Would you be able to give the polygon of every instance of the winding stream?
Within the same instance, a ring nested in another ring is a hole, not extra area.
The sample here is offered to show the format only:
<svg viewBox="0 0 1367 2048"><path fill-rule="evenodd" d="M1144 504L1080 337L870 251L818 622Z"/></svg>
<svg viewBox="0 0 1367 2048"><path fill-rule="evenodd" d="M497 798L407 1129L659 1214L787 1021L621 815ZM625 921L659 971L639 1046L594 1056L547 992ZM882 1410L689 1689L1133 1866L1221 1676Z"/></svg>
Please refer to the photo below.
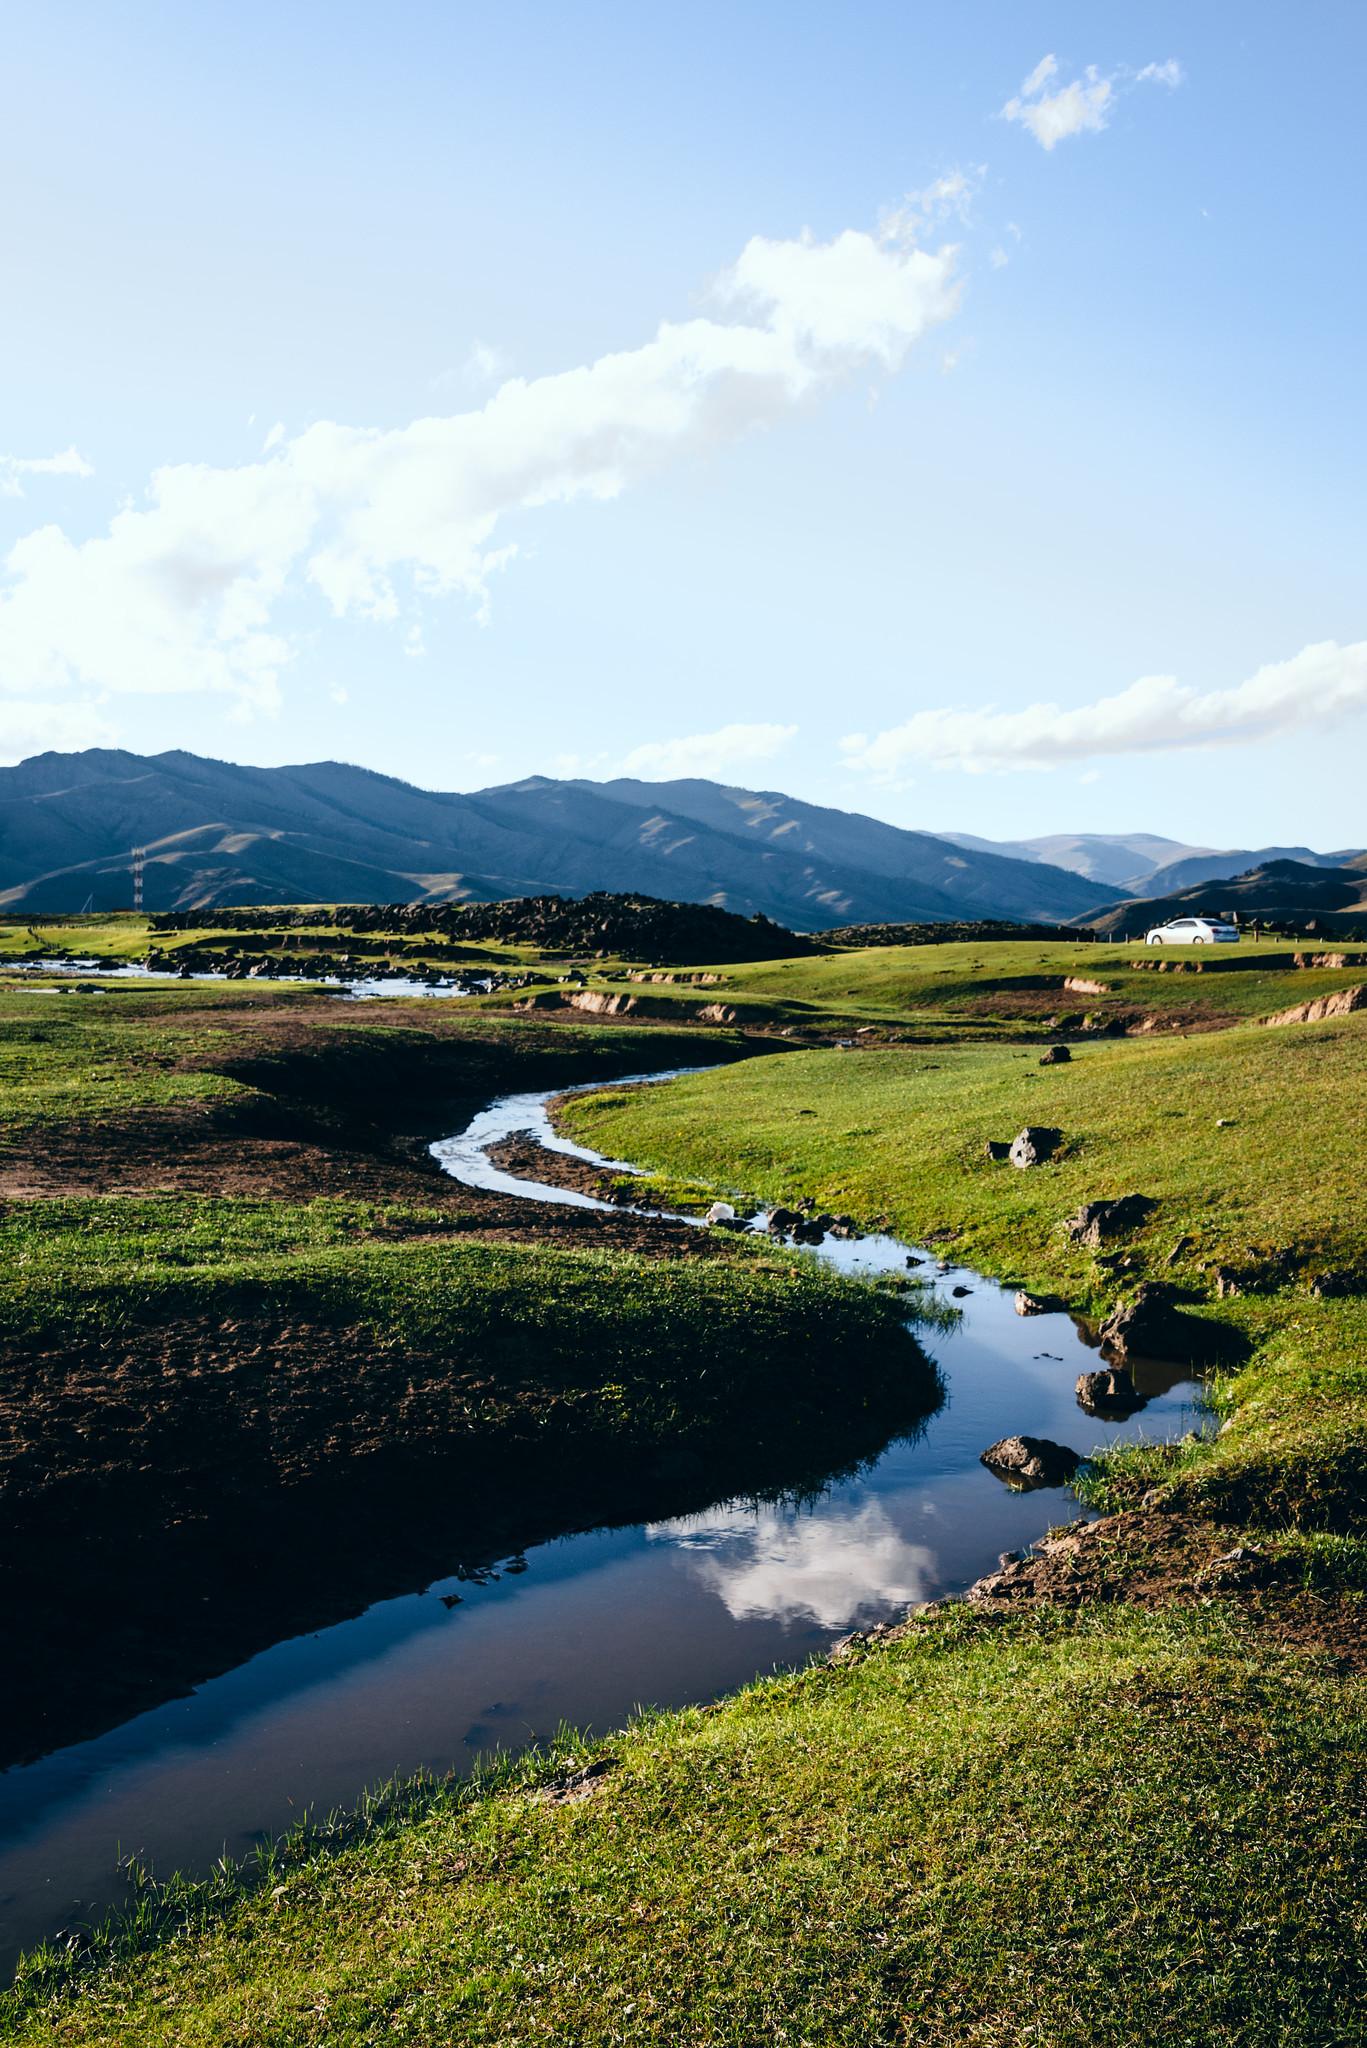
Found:
<svg viewBox="0 0 1367 2048"><path fill-rule="evenodd" d="M895 1616L910 1603L958 1590L1077 1509L1066 1492L1010 1493L978 1463L983 1447L1009 1432L1033 1432L1088 1450L1120 1437L1175 1435L1194 1421L1190 1379L1157 1366L1134 1368L1147 1408L1127 1422L1086 1416L1074 1399L1075 1376L1090 1362L1083 1333L1066 1314L1018 1318L1009 1292L969 1270L925 1262L941 1294L963 1287L958 1326L923 1338L945 1377L946 1399L916 1439L892 1442L872 1465L798 1504L719 1500L701 1514L546 1541L478 1581L461 1574L377 1604L349 1621L279 1643L223 1675L96 1738L0 1774L0 1960L120 1900L117 1855L137 1852L159 1872L203 1870L224 1852L237 1857L307 1812L353 1803L363 1788L401 1772L463 1770L479 1752L549 1737L563 1721L608 1730L641 1706L706 1701L774 1667L803 1664L852 1628ZM633 1170L556 1136L546 1111L555 1089L500 1098L432 1152L457 1180L539 1201L608 1207L576 1191L517 1180L494 1167L486 1153L504 1137L529 1131L544 1145L619 1171ZM808 1250L846 1272L905 1271L909 1248L892 1237L872 1236Z"/></svg>

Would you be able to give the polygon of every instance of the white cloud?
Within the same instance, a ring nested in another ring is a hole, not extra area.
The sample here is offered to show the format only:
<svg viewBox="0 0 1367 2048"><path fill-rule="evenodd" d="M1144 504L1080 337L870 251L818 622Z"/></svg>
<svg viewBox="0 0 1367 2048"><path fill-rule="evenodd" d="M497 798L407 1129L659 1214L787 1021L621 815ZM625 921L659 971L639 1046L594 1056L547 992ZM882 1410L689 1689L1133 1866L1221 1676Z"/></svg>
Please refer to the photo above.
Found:
<svg viewBox="0 0 1367 2048"><path fill-rule="evenodd" d="M1161 63L1151 63L1143 67L1137 74L1137 81L1160 83L1174 89L1183 84L1185 75L1183 68L1178 60L1171 58Z"/></svg>
<svg viewBox="0 0 1367 2048"><path fill-rule="evenodd" d="M1332 641L1309 645L1291 659L1265 666L1235 687L1200 692L1170 676L1143 677L1119 692L1073 709L1037 702L1018 711L929 709L874 737L854 733L840 743L849 763L883 782L896 782L912 763L975 772L1049 768L1098 757L1221 747L1327 727L1367 710L1367 641L1342 646Z"/></svg>
<svg viewBox="0 0 1367 2048"><path fill-rule="evenodd" d="M647 1537L679 1545L691 1572L713 1591L735 1619L770 1618L836 1629L924 1600L935 1584L936 1562L932 1551L901 1536L882 1504L872 1499L848 1515L763 1508L755 1512L725 1507L677 1522L647 1526Z"/></svg>
<svg viewBox="0 0 1367 2048"><path fill-rule="evenodd" d="M1159 83L1175 89L1185 79L1181 64L1174 58L1147 64L1135 73L1123 67L1104 77L1095 65L1087 66L1082 78L1046 91L1060 75L1057 58L1050 53L1041 60L1023 83L1018 94L1007 101L1000 111L1003 118L1021 124L1046 151L1052 151L1058 142L1083 133L1100 131L1106 127L1120 93L1129 83Z"/></svg>
<svg viewBox="0 0 1367 2048"><path fill-rule="evenodd" d="M870 365L894 372L911 346L955 312L960 295L954 249L927 250L901 237L848 230L829 241L753 239L714 286L718 316L663 323L647 343L554 375L508 379L480 408L380 432L321 421L236 469L184 463L155 472L143 503L120 510L100 536L77 542L55 525L32 531L8 553L0 595L0 680L15 691L91 686L126 691L221 690L249 708L272 708L293 645L274 620L281 601L319 593L335 615L396 622L413 595L459 595L484 608L491 574L514 558L517 542L492 540L509 516L578 500L609 500L666 463L770 423Z"/></svg>
<svg viewBox="0 0 1367 2048"><path fill-rule="evenodd" d="M0 764L8 765L49 749L65 751L115 744L118 735L96 706L88 702L60 703L0 699Z"/></svg>
<svg viewBox="0 0 1367 2048"><path fill-rule="evenodd" d="M619 775L643 779L664 780L686 777L720 778L744 765L773 758L797 734L798 726L775 724L733 724L708 733L642 744L630 752L615 771Z"/></svg>
<svg viewBox="0 0 1367 2048"><path fill-rule="evenodd" d="M1044 88L1058 75L1058 62L1051 54L1042 59L1022 85L1019 95L1008 100L1001 110L1002 118L1023 124L1046 151L1051 151L1059 141L1083 132L1097 132L1105 127L1113 96L1113 79L1101 77L1095 66L1088 66L1083 78L1049 93Z"/></svg>
<svg viewBox="0 0 1367 2048"><path fill-rule="evenodd" d="M268 453L283 442L287 433L283 422L276 421L268 432L263 443L263 453Z"/></svg>
<svg viewBox="0 0 1367 2048"><path fill-rule="evenodd" d="M33 476L50 475L88 478L94 474L92 467L73 446L52 456L35 458L22 458L0 454L0 496L21 498L24 494L24 478Z"/></svg>
<svg viewBox="0 0 1367 2048"><path fill-rule="evenodd" d="M430 388L437 392L459 386L474 390L482 389L502 381L512 370L512 360L503 350L476 338L463 360L432 378Z"/></svg>

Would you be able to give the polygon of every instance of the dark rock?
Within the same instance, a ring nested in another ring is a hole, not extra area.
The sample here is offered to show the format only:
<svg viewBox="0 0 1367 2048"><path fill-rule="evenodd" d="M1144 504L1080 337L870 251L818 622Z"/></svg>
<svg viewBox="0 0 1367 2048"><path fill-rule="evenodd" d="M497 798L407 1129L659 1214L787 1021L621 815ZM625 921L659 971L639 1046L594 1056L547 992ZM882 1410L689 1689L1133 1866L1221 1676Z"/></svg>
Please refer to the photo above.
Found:
<svg viewBox="0 0 1367 2048"><path fill-rule="evenodd" d="M1097 1248L1104 1240L1138 1228L1145 1222L1156 1206L1155 1199L1139 1194L1132 1194L1118 1198L1097 1200L1083 1204L1076 1213L1065 1221L1064 1230L1072 1242Z"/></svg>
<svg viewBox="0 0 1367 2048"><path fill-rule="evenodd" d="M1318 1298L1338 1298L1360 1292L1367 1288L1367 1280L1363 1275L1346 1271L1322 1271L1314 1279L1311 1285L1311 1293Z"/></svg>
<svg viewBox="0 0 1367 2048"><path fill-rule="evenodd" d="M1144 1405L1144 1398L1139 1392L1128 1370L1123 1366L1085 1372L1077 1378L1076 1395L1080 1406L1090 1413L1110 1413L1126 1409L1132 1410Z"/></svg>
<svg viewBox="0 0 1367 2048"><path fill-rule="evenodd" d="M1064 1484L1072 1478L1084 1461L1075 1451L1050 1440L1022 1434L1000 1440L981 1454L980 1462L1013 1487L1026 1488L1052 1487Z"/></svg>
<svg viewBox="0 0 1367 2048"><path fill-rule="evenodd" d="M985 1146L985 1156L990 1160L996 1162L1004 1162L1009 1158L1011 1151L1011 1144L1007 1141L987 1140Z"/></svg>
<svg viewBox="0 0 1367 2048"><path fill-rule="evenodd" d="M1049 1066L1067 1063L1071 1063L1071 1051L1067 1045L1059 1044L1054 1044L1049 1046L1041 1056L1039 1062L1040 1066Z"/></svg>
<svg viewBox="0 0 1367 2048"><path fill-rule="evenodd" d="M1060 1312L1067 1306L1060 1297L1053 1295L1041 1295L1022 1289L1016 1292L1014 1299L1015 1312L1022 1316L1030 1316Z"/></svg>
<svg viewBox="0 0 1367 2048"><path fill-rule="evenodd" d="M1188 1235L1182 1235L1175 1242L1167 1256L1166 1265L1172 1266L1180 1262L1193 1248L1194 1240Z"/></svg>
<svg viewBox="0 0 1367 2048"><path fill-rule="evenodd" d="M780 1206L770 1211L766 1220L765 1229L769 1234L777 1236L789 1235L806 1221L798 1211Z"/></svg>
<svg viewBox="0 0 1367 2048"><path fill-rule="evenodd" d="M971 1295L972 1289L964 1285L955 1285L951 1291L952 1296L956 1298L962 1298Z"/></svg>
<svg viewBox="0 0 1367 2048"><path fill-rule="evenodd" d="M1045 1163L1052 1158L1062 1141L1062 1131L1051 1127L1026 1126L1009 1146L1008 1157L1011 1164L1022 1169Z"/></svg>
<svg viewBox="0 0 1367 2048"><path fill-rule="evenodd" d="M1201 1366L1228 1360L1247 1353L1247 1340L1225 1326L1184 1313L1174 1302L1172 1288L1165 1282L1142 1282L1130 1303L1118 1305L1102 1326L1100 1334L1103 1354L1117 1358L1144 1357Z"/></svg>

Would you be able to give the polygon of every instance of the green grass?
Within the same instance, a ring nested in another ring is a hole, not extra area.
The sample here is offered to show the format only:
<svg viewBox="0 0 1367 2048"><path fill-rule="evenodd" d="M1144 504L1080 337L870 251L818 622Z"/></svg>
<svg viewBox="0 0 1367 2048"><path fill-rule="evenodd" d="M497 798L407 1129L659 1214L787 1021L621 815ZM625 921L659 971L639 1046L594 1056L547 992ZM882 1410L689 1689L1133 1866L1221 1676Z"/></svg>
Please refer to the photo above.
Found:
<svg viewBox="0 0 1367 2048"><path fill-rule="evenodd" d="M1050 1016L1097 1025L1142 1014L1167 1024L1221 1024L1259 1015L1363 980L1364 968L1288 970L1293 951L1336 950L1333 940L1243 941L1237 949L1160 949L1089 942L992 941L852 950L796 959L643 973L624 958L591 962L586 975L588 988L632 996L654 1013L689 1015L706 1002L738 1006L745 1020L800 1034L866 1029L928 1037L999 1037L1046 1032ZM413 967L449 965L450 940L437 932L424 953L422 933L353 933L339 925L274 930L267 912L255 934L211 928L158 934L131 914L0 925L0 962L41 953L140 961L151 945L172 954L188 948L239 949L255 959L263 935L274 952L345 951L359 961L382 964L390 955ZM510 1000L561 997L565 960L527 945L480 944L459 947L463 960L540 977L530 990L469 999L471 1009L505 1009ZM1103 981L1102 993L1064 990L1068 975Z"/></svg>
<svg viewBox="0 0 1367 2048"><path fill-rule="evenodd" d="M812 1344L839 1346L845 1320L888 1334L915 1311L909 1304L758 1243L728 1244L725 1259L656 1261L633 1253L470 1240L470 1219L456 1213L322 1200L304 1204L169 1196L52 1200L9 1205L0 1215L0 1339L81 1339L186 1318L268 1311L281 1321L303 1313L335 1323L367 1325L387 1347L455 1345L494 1366L519 1359L537 1373L550 1361L592 1356L595 1374L666 1381L704 1346L714 1366L740 1344L776 1345L810 1323Z"/></svg>
<svg viewBox="0 0 1367 2048"><path fill-rule="evenodd" d="M1098 1020L1139 1012L1163 1020L1187 1016L1195 1024L1252 1018L1363 980L1367 968L1292 969L1296 942L1242 941L1237 951L1017 941L878 948L709 969L709 984L701 988L688 979L700 970L677 970L677 980L631 981L626 968L605 962L588 977L590 984L665 1007L721 1001L799 1028L829 1023L926 1033L952 1027L956 1035L996 1036L1027 1029L1040 1036L1049 1017ZM1069 976L1105 983L1102 993L1065 990ZM1305 941L1304 951L1336 950L1322 941Z"/></svg>
<svg viewBox="0 0 1367 2048"><path fill-rule="evenodd" d="M647 2043L716 2048L775 2042L965 2048L1301 2048L1364 2043L1364 1685L1311 1654L1282 1651L1254 1621L1207 1600L1148 1614L1120 1605L1004 1621L953 1609L870 1654L763 1682L714 1708L646 1718L604 1745L615 1766L582 1804L538 1796L588 1750L574 1740L471 1785L415 1786L202 1886L148 1887L136 1913L73 1962L40 1954L0 2013L0 2039L83 2048L256 2048ZM1020 1044L975 1042L776 1054L662 1086L574 1099L564 1112L576 1136L657 1169L661 1188L817 1201L918 1238L951 1229L957 1259L1098 1308L1145 1276L1172 1279L1249 1339L1250 1363L1211 1389L1224 1430L1210 1441L1119 1451L1087 1483L1102 1506L1126 1506L1156 1484L1168 1502L1256 1528L1317 1599L1357 1600L1367 1580L1362 1474L1367 1468L1367 1221L1360 1198L1367 1016L1272 1032L1255 1027L1078 1044L1072 1065L1046 1069ZM260 1205L53 1203L0 1218L0 1315L20 1337L50 1312L114 1318L285 1297L295 1282L402 1339L517 1325L542 1356L591 1359L597 1393L669 1440L690 1369L741 1357L801 1325L817 1353L848 1297L805 1292L812 1269L761 1247L720 1268L629 1271L596 1255L464 1245L460 1219L359 1204ZM757 1000L816 1005L1000 1036L972 1007L1030 947L912 949L726 971ZM522 1060L586 1073L649 1034L484 1015L459 1027L472 1082ZM1316 974L1242 968L1227 975L1133 975L1147 995L1257 1015L1318 991ZM1135 1190L1158 1199L1151 1223L1116 1246L1124 1271L1069 1243L1058 1226L1085 1199ZM1066 1138L1057 1164L1025 1173L987 1162L982 1146L1029 1123L1058 1124ZM149 1006L102 1087L153 1088L165 1070L134 1055L169 1025ZM385 1032L361 1023L354 1067L331 1051L325 1033L315 1100L383 1057ZM1294 1261L1278 1284L1215 1300L1214 1268L1254 1269L1283 1248ZM77 1074L112 1026L79 1020L65 1058ZM252 1070L252 1088L304 1086L296 1058ZM1321 1270L1349 1276L1341 1299L1309 1292ZM20 1081L42 1099L45 1054L33 1052ZM861 1293L866 1335L893 1302ZM205 1073L233 1064L210 1044ZM405 1020L394 1048L426 1035Z"/></svg>
<svg viewBox="0 0 1367 2048"><path fill-rule="evenodd" d="M417 1078L431 1100L566 1079L590 1078L595 1072L706 1062L739 1049L735 1033L554 1022L534 1016L502 1016L474 1007L419 1002L347 1006L318 991L292 991L287 1002L299 1033L283 1040L257 1014L277 1004L269 985L183 985L120 986L106 997L54 997L0 987L0 1144L14 1147L26 1131L45 1124L90 1125L198 1102L212 1103L270 1092L327 1100L362 1116L374 1106L376 1088L392 1095L396 1076L412 1089Z"/></svg>
<svg viewBox="0 0 1367 2048"><path fill-rule="evenodd" d="M1158 1199L1152 1221L1132 1243L1156 1270L1199 1281L1207 1263L1246 1263L1249 1251L1294 1247L1308 1268L1367 1265L1367 1210L1361 1202L1361 1105L1367 1092L1367 1017L1354 1016L1321 1025L1082 1045L1067 1066L1041 1068L1029 1049L995 1046L801 1051L647 1088L576 1097L562 1111L567 1128L604 1152L725 1190L784 1200L809 1191L823 1207L890 1219L894 1231L913 1240L951 1227L958 1255L988 1271L1064 1286L1078 1300L1097 1301L1106 1286L1093 1254L1069 1244L1058 1226L1086 1199L1138 1191ZM1024 1172L987 1160L986 1141L1012 1138L1027 1123L1061 1128L1065 1140L1056 1164ZM1166 1256L1182 1237L1191 1243L1171 1269Z"/></svg>
<svg viewBox="0 0 1367 2048"><path fill-rule="evenodd" d="M574 1134L603 1150L708 1188L786 1201L809 1191L822 1206L887 1220L912 1242L948 1228L958 1260L1025 1285L1058 1289L1080 1309L1099 1312L1145 1277L1174 1281L1190 1292L1193 1310L1241 1328L1254 1352L1249 1368L1216 1392L1230 1428L1182 1455L1180 1471L1162 1448L1114 1453L1088 1486L1101 1505L1131 1502L1158 1480L1176 1501L1267 1525L1360 1526L1367 1504L1367 1212L1361 1203L1361 1106L1367 1091L1367 1018L1353 1016L1321 1025L1100 1044L1079 1050L1070 1066L1042 1069L1016 1047L801 1053L644 1089L574 1098L562 1113ZM1085 1200L1137 1191L1157 1199L1148 1225L1098 1255L1072 1244L1059 1226ZM985 1140L1010 1137L1026 1123L1053 1125L1066 1135L1057 1163L1023 1172L985 1159ZM1216 1302L1212 1276L1221 1266L1250 1273L1284 1250L1294 1262L1283 1284ZM1342 1300L1316 1300L1310 1287L1323 1272L1343 1275L1351 1291Z"/></svg>
<svg viewBox="0 0 1367 2048"><path fill-rule="evenodd" d="M997 1628L966 1612L914 1626L905 1642L860 1660L758 1683L717 1709L648 1718L606 1745L616 1765L582 1804L547 1801L538 1791L588 1753L572 1743L548 1761L523 1760L486 1785L430 1787L274 1853L246 1887L228 1881L145 1899L132 1956L99 1946L70 1989L56 1958L37 1958L10 2003L5 2039L80 2048L360 2048L360 2044L668 2044L668 2048L749 2048L760 2042L992 2048L1128 2048L1160 2040L1174 2048L1296 2048L1363 2041L1364 1688L1262 1646L1210 1607L1145 1616L1126 1609Z"/></svg>
<svg viewBox="0 0 1367 2048"><path fill-rule="evenodd" d="M147 950L149 927L146 917L129 914L112 913L30 920L13 914L0 919L0 962L27 957L94 957L124 961L140 961Z"/></svg>
<svg viewBox="0 0 1367 2048"><path fill-rule="evenodd" d="M183 998L144 993L100 999L72 996L62 999L9 991L0 993L0 1134L48 1121L70 1121L225 1097L239 1091L236 1084L209 1069L215 1052L230 1056L237 1041L212 1021L216 1003L200 1000L190 1021L185 1020Z"/></svg>

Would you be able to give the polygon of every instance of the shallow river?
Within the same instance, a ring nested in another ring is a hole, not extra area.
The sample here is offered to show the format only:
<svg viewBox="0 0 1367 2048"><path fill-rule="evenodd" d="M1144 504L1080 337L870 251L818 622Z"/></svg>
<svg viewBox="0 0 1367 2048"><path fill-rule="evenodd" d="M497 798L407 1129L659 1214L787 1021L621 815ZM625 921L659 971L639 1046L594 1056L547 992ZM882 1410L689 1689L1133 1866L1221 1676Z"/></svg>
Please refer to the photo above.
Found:
<svg viewBox="0 0 1367 2048"><path fill-rule="evenodd" d="M1017 1317L1010 1293L969 1271L929 1261L919 1269L963 1312L959 1326L923 1340L943 1372L946 1400L914 1441L893 1442L870 1467L800 1504L758 1505L722 1500L700 1515L547 1541L482 1583L454 1577L376 1604L351 1621L280 1643L220 1677L101 1736L0 1775L0 1954L9 1965L17 1951L118 1901L117 1856L137 1852L160 1872L204 1869L223 1853L238 1857L306 1812L354 1802L361 1790L398 1772L464 1770L477 1753L549 1736L564 1722L610 1730L639 1706L702 1702L774 1667L805 1663L853 1627L896 1616L910 1603L960 1589L1077 1508L1067 1492L1011 1493L979 1464L981 1450L1015 1431L1049 1436L1085 1452L1119 1437L1176 1435L1196 1421L1191 1382L1159 1367L1135 1368L1149 1405L1128 1423L1090 1418L1076 1404L1073 1382L1090 1358L1069 1316ZM605 1207L578 1193L516 1180L490 1165L485 1148L518 1131L592 1161L600 1156L555 1137L545 1112L552 1091L502 1098L432 1152L457 1179L542 1200ZM825 1244L806 1253L851 1272L906 1269L908 1246L877 1236Z"/></svg>

